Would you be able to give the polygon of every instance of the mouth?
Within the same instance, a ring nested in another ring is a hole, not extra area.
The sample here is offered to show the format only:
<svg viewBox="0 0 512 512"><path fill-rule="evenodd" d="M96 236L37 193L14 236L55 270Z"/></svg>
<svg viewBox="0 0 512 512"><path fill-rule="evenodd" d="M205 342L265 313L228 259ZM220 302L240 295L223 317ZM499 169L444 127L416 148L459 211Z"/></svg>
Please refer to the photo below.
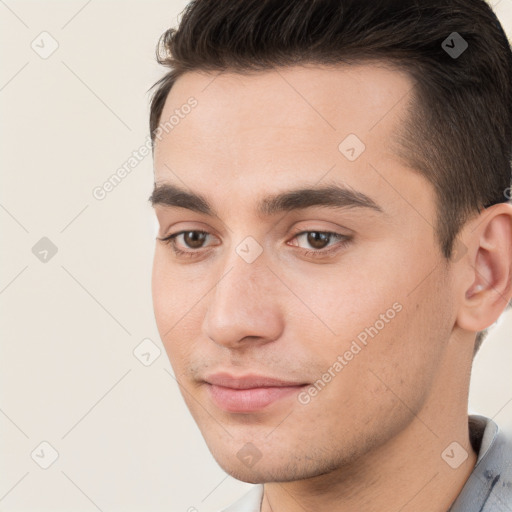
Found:
<svg viewBox="0 0 512 512"><path fill-rule="evenodd" d="M309 385L308 383L281 380L271 377L256 375L247 375L239 377L235 377L225 373L218 373L205 378L205 382L210 397L216 406L227 412L236 413L248 413L260 411L274 403L298 393L301 389Z"/></svg>

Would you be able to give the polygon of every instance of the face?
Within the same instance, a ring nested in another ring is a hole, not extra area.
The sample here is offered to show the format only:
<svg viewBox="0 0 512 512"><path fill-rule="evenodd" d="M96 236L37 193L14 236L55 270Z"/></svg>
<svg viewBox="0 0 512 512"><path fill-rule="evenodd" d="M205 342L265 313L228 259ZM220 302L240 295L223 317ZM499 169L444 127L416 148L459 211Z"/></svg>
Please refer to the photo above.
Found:
<svg viewBox="0 0 512 512"><path fill-rule="evenodd" d="M341 468L400 434L427 402L436 380L436 372L454 323L455 311L450 272L441 255L434 229L436 216L434 191L428 181L393 154L392 141L405 117L412 84L407 75L375 64L344 67L296 67L247 75L188 73L178 79L167 99L160 123L181 112L178 120L156 140L154 205L159 225L158 237L155 250L152 286L156 323L184 398L214 457L225 471L246 482L288 481L317 476ZM193 96L194 108L183 108Z"/></svg>

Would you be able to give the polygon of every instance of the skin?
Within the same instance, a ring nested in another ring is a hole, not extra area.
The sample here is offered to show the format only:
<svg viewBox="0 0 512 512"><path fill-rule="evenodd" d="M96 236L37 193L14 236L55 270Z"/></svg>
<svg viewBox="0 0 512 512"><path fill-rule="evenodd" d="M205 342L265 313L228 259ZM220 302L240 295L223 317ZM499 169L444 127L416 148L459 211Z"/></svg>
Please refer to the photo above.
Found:
<svg viewBox="0 0 512 512"><path fill-rule="evenodd" d="M404 119L412 85L408 75L375 63L337 67L299 66L247 75L189 72L178 79L167 99L161 119L166 119L193 95L199 105L155 145L155 184L173 184L205 196L218 213L214 217L179 207L154 204L161 238L181 231L203 230L209 233L202 245L179 235L176 247L196 254L189 258L177 256L169 244L157 239L154 260L152 287L156 324L187 405L218 465L235 478L252 483L265 483L262 511L446 511L461 490L477 461L468 438L467 401L475 333L495 322L511 297L512 215L510 205L497 205L470 219L461 232L462 256L452 263L443 258L433 226L436 221L435 194L430 183L392 153L392 141ZM402 308L306 405L294 393L256 413L227 413L211 401L203 380L206 374L224 370L236 376L253 373L312 384L322 377L364 329L374 325L396 303ZM257 213L256 204L265 197L296 187L337 184L368 195L383 211L358 207L333 209L319 206L265 217ZM351 132L365 143L367 149L352 163L338 150L338 144ZM249 235L259 243L263 252L250 264L238 255L235 248ZM453 441L459 443L457 458L465 449L468 458L454 470L440 455ZM262 457L249 468L236 455L248 443L252 443ZM305 232L336 232L348 238L343 245L336 237L315 246ZM303 252L338 246L331 256L314 257Z"/></svg>

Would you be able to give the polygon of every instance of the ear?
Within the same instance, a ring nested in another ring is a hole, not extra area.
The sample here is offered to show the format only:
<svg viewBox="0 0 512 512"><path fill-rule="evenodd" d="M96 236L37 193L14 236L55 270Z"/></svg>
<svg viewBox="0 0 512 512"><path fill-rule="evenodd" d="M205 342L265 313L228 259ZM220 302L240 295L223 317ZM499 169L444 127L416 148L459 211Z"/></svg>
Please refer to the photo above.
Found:
<svg viewBox="0 0 512 512"><path fill-rule="evenodd" d="M456 323L460 327L468 331L476 332L484 330L496 322L512 297L512 205L508 203L501 203L487 208L477 217L464 226L458 244L462 244L467 251L462 259L454 263L456 266L459 306Z"/></svg>

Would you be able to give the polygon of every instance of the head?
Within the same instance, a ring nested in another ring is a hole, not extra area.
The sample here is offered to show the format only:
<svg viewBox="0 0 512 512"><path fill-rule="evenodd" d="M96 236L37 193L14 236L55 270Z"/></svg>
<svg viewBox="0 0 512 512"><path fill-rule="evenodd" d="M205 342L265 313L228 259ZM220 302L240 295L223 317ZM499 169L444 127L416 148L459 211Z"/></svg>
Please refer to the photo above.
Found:
<svg viewBox="0 0 512 512"><path fill-rule="evenodd" d="M186 402L218 463L236 477L248 481L284 481L320 474L351 461L396 436L437 395L454 365L464 377L488 327L496 321L511 298L512 233L511 178L512 122L512 54L506 36L489 6L483 0L362 2L354 0L281 2L253 0L213 2L191 1L177 29L169 29L160 40L158 60L171 69L157 84L151 105L150 126L154 147L155 190L151 198L160 224L153 269L153 299L158 328ZM255 373L305 385L299 392L286 397L257 412L244 414L220 409L212 399L206 379L214 372L227 370L236 375ZM261 461L253 468L243 464L239 450L256 450ZM467 397L466 378L452 396ZM410 408L405 411L387 389L393 389Z"/></svg>

